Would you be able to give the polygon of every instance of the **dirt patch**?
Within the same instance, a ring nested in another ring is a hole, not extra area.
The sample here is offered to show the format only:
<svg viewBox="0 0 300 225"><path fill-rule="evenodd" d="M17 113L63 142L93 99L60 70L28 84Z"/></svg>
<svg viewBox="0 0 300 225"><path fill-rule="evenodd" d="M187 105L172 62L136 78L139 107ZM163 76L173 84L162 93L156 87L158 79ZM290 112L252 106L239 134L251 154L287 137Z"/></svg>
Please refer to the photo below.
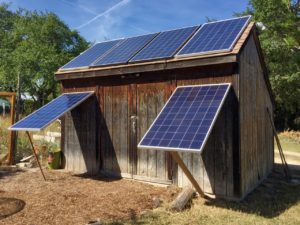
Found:
<svg viewBox="0 0 300 225"><path fill-rule="evenodd" d="M12 215L20 211L24 208L25 204L25 202L19 199L14 198L10 198L0 197L0 219L2 219Z"/></svg>
<svg viewBox="0 0 300 225"><path fill-rule="evenodd" d="M39 171L35 170L34 171L16 172L0 179L1 192L0 193L0 198L12 198L22 199L26 204L23 210L9 217L0 220L0 224L8 225L13 224L15 225L20 224L85 224L90 221L98 219L116 219L129 218L133 219L137 217L144 211L153 207L153 197L157 196L166 202L170 202L174 197L177 192L176 188L155 187L155 186L134 181L128 180L111 180L98 177L94 178L83 176L77 176L70 173L50 171L46 171L46 177L51 180L44 182Z"/></svg>

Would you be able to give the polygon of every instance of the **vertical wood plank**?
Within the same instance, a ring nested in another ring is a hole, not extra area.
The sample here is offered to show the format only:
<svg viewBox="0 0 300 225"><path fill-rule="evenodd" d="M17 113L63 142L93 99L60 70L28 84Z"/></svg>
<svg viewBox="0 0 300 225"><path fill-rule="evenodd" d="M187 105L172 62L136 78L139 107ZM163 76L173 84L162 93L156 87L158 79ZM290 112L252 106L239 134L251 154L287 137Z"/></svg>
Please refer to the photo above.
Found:
<svg viewBox="0 0 300 225"><path fill-rule="evenodd" d="M138 142L139 142L148 129L148 114L147 93L145 93L146 90L142 84L138 84L137 87L137 106L138 126L138 130L137 128L138 134ZM148 151L146 150L138 150L137 155L137 174L143 176L147 176L148 153Z"/></svg>
<svg viewBox="0 0 300 225"><path fill-rule="evenodd" d="M112 87L106 86L108 87L104 87L105 100L104 105L105 103L105 109L104 116L105 114L106 129L105 133L106 135L105 139L105 143L104 152L105 150L104 159L104 170L113 170L113 147L112 130L113 132L112 126L113 122L112 121L112 116L113 112L112 107Z"/></svg>

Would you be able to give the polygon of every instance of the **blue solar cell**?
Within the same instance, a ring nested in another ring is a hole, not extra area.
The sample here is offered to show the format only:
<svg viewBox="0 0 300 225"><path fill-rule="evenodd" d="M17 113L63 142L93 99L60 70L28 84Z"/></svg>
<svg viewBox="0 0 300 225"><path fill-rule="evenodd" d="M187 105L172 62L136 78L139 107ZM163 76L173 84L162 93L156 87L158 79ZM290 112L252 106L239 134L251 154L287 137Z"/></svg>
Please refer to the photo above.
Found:
<svg viewBox="0 0 300 225"><path fill-rule="evenodd" d="M157 34L156 32L155 34L151 34L140 36L129 38L127 39L114 49L108 54L104 57L93 63L93 66L100 66L114 64L119 64L126 63L138 52L150 42Z"/></svg>
<svg viewBox="0 0 300 225"><path fill-rule="evenodd" d="M19 121L13 125L8 129L13 130L20 130L35 131L39 131L44 128L52 122L60 117L64 114L72 109L78 105L93 94L93 92L83 92L79 93L68 93L64 94L53 100L38 110Z"/></svg>
<svg viewBox="0 0 300 225"><path fill-rule="evenodd" d="M195 54L205 54L214 52L227 51L231 51L235 43L246 26L248 24L251 17L249 16L227 20L214 22L204 24L179 52L177 55L178 57L187 56Z"/></svg>
<svg viewBox="0 0 300 225"><path fill-rule="evenodd" d="M216 84L212 85L190 86L182 87L178 87L168 101L138 145L138 148L149 148L167 150L187 151L196 152L201 152L205 144L209 134L230 88L230 84Z"/></svg>
<svg viewBox="0 0 300 225"><path fill-rule="evenodd" d="M194 26L192 27L184 28L180 29L163 32L162 32L150 43L136 55L130 60L130 62L134 62L150 60L158 59L167 58L173 57L174 55L178 50L188 39L196 30L199 26Z"/></svg>
<svg viewBox="0 0 300 225"><path fill-rule="evenodd" d="M93 62L101 57L110 50L114 47L122 42L122 39L119 40L109 41L95 44L94 46L88 49L77 57L72 60L62 67L59 69L68 69L84 67L89 67Z"/></svg>

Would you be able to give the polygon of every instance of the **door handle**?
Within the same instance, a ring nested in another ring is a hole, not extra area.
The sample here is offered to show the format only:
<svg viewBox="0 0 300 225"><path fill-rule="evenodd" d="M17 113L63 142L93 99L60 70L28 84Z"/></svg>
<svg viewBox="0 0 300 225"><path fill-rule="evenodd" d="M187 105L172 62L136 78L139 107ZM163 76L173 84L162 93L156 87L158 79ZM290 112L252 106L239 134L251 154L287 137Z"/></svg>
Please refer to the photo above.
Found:
<svg viewBox="0 0 300 225"><path fill-rule="evenodd" d="M135 134L137 130L137 116L131 116L130 119L131 119L132 127L132 132Z"/></svg>

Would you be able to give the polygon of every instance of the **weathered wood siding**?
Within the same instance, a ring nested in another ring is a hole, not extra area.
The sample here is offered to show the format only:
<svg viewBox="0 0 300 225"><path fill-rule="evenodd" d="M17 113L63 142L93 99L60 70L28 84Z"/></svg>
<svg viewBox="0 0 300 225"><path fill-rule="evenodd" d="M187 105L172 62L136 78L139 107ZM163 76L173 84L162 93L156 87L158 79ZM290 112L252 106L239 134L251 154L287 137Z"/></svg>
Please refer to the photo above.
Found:
<svg viewBox="0 0 300 225"><path fill-rule="evenodd" d="M158 114L171 94L172 80L164 81L153 81L149 83L137 82L136 90L137 102L136 109L137 115L137 142L139 142ZM155 150L137 150L136 165L136 173L134 177L135 179L139 179L152 181L164 183L169 181L171 184L170 171L170 157L169 153L163 151Z"/></svg>
<svg viewBox="0 0 300 225"><path fill-rule="evenodd" d="M95 97L92 97L86 101L79 106L74 109L66 114L63 121L63 135L64 139L63 144L63 152L64 166L67 170L79 173L84 173L97 174L99 171L100 154L99 154L97 130L97 106Z"/></svg>
<svg viewBox="0 0 300 225"><path fill-rule="evenodd" d="M237 99L235 90L238 88L236 80L235 70L235 66L231 64L226 65L218 65L211 68L205 68L193 70L178 71L176 76L177 86L188 85L222 83L232 83L233 86L229 94L228 98L225 102L213 129L210 135L202 154L198 153L181 153L183 160L189 169L193 174L205 193L213 194L218 196L232 198L238 197L239 178L237 173L233 172L238 170L238 158L233 157L233 155L238 155L238 138L236 130L238 121L235 121L237 110ZM178 166L177 176L173 178L178 186L184 186L190 183L182 171Z"/></svg>
<svg viewBox="0 0 300 225"><path fill-rule="evenodd" d="M270 112L273 112L273 108L264 77L262 67L253 36L251 35L247 41L240 55L239 84L239 98L240 134L240 141L241 185L241 195L244 196L254 188L271 172L273 165L274 152L273 143L273 133L266 109L269 108Z"/></svg>
<svg viewBox="0 0 300 225"><path fill-rule="evenodd" d="M215 194L219 196L233 198L237 196L239 188L239 180L238 173L239 165L238 158L233 156L238 154L238 139L236 134L237 122L233 121L236 117L237 107L236 89L238 89L234 64L220 65L170 71L142 74L138 77L128 78L116 77L112 79L102 78L88 79L84 82L77 80L63 82L64 91L75 91L94 90L97 98L96 106L98 115L88 114L92 122L94 117L98 118L94 129L89 129L90 135L96 135L98 150L97 156L101 156L97 163L98 169L106 175L128 177L135 179L164 183L173 183L179 186L184 186L189 184L188 180L180 169L173 161L167 152L155 150L139 150L135 147L162 108L176 86L218 83L232 83L233 87L224 105L219 117L202 154L190 153L182 153L181 155L184 161L206 193ZM78 136L74 135L75 123L84 122L75 118L71 119L67 116L64 128L64 149L67 165L73 165L70 170L86 172L85 168L80 167L78 163L72 163L83 159L82 152L87 150L75 146L82 146ZM76 158L70 156L71 151L75 154ZM81 139L87 137L81 134Z"/></svg>
<svg viewBox="0 0 300 225"><path fill-rule="evenodd" d="M101 141L101 146L102 164L101 169L103 173L114 175L116 176L121 175L125 177L131 177L131 166L129 161L130 157L129 146L129 128L128 130L129 122L129 114L128 85L118 85L114 86L100 86L101 93L98 94L101 95L101 105L100 109L102 114L103 119L101 125L100 133Z"/></svg>

